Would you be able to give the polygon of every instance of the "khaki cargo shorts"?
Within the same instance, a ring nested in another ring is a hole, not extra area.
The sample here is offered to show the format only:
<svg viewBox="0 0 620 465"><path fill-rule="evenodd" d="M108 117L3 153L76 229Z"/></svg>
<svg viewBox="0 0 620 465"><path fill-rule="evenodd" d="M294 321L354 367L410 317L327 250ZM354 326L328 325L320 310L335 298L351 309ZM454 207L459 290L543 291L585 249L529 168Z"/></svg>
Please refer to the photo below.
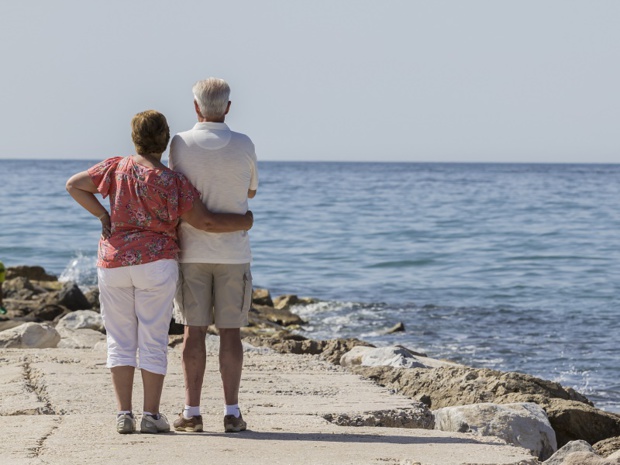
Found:
<svg viewBox="0 0 620 465"><path fill-rule="evenodd" d="M248 313L251 305L252 295L252 278L249 263L240 264L179 263L179 277L176 295L174 301L174 315L177 322L186 326L207 326L213 324L218 328L239 328L248 324Z"/></svg>

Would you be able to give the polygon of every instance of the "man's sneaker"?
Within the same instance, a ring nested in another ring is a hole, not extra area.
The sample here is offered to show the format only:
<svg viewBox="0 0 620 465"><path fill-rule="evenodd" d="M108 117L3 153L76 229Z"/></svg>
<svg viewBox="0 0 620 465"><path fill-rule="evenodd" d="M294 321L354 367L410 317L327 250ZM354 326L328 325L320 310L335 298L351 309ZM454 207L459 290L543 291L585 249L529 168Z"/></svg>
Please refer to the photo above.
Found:
<svg viewBox="0 0 620 465"><path fill-rule="evenodd" d="M116 424L116 429L119 434L130 434L136 431L136 421L133 414L121 414L117 415Z"/></svg>
<svg viewBox="0 0 620 465"><path fill-rule="evenodd" d="M170 432L170 426L168 421L165 415L160 413L156 415L143 415L140 429L141 433L151 433L153 434L165 432Z"/></svg>
<svg viewBox="0 0 620 465"><path fill-rule="evenodd" d="M192 417L188 419L184 418L183 413L180 413L178 418L174 421L173 425L176 431L195 432L203 432L203 427L202 416L200 415Z"/></svg>
<svg viewBox="0 0 620 465"><path fill-rule="evenodd" d="M228 415L224 416L224 424L225 432L238 432L246 430L247 426L246 422L243 419L241 413L239 417L235 417L234 415Z"/></svg>

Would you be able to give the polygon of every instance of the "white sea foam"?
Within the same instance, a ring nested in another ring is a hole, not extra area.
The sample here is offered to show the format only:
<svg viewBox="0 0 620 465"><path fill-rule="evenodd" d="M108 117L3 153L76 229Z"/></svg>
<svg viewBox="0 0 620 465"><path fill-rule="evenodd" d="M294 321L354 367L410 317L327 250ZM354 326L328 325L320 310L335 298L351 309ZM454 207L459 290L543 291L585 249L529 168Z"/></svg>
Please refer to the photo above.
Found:
<svg viewBox="0 0 620 465"><path fill-rule="evenodd" d="M87 287L97 283L96 264L96 257L87 255L81 252L78 252L77 256L72 259L60 275L59 280L61 282L75 282L81 287Z"/></svg>

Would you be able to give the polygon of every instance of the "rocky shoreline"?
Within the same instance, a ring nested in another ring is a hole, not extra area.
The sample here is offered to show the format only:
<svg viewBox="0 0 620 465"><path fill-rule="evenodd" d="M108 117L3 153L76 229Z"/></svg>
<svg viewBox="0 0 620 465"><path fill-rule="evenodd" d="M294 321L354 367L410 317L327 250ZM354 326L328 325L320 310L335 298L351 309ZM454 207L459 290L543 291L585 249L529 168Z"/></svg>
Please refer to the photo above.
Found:
<svg viewBox="0 0 620 465"><path fill-rule="evenodd" d="M473 368L432 358L400 346L378 348L358 339L311 340L296 332L306 323L290 310L296 306L311 303L313 299L301 299L293 295L272 298L267 290L257 288L254 292L249 326L243 330L244 342L255 347L265 347L284 354L305 354L315 356L414 400L412 409L376 412L359 415L341 415L323 418L335 424L353 426L380 426L431 429L498 437L511 444L528 449L533 456L547 464L595 464L620 463L620 416L598 409L582 394L553 382L518 373ZM3 286L5 305L9 314L0 317L0 348L51 348L84 349L105 347L105 335L99 312L98 291L94 288L84 292L73 282L61 283L41 267L22 266L7 268L7 280ZM170 346L176 346L182 341L182 327L172 321L170 329Z"/></svg>

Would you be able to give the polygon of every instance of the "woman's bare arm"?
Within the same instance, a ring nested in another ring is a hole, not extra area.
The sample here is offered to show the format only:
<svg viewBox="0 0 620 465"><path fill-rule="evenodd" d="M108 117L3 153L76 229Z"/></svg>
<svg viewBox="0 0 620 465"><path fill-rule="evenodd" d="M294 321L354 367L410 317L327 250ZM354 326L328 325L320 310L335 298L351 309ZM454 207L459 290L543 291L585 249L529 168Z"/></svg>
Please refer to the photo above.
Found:
<svg viewBox="0 0 620 465"><path fill-rule="evenodd" d="M98 191L87 171L83 171L72 176L66 183L66 189L71 196L84 208L101 221L102 225L102 237L107 238L110 234L111 224L108 212L95 195Z"/></svg>

